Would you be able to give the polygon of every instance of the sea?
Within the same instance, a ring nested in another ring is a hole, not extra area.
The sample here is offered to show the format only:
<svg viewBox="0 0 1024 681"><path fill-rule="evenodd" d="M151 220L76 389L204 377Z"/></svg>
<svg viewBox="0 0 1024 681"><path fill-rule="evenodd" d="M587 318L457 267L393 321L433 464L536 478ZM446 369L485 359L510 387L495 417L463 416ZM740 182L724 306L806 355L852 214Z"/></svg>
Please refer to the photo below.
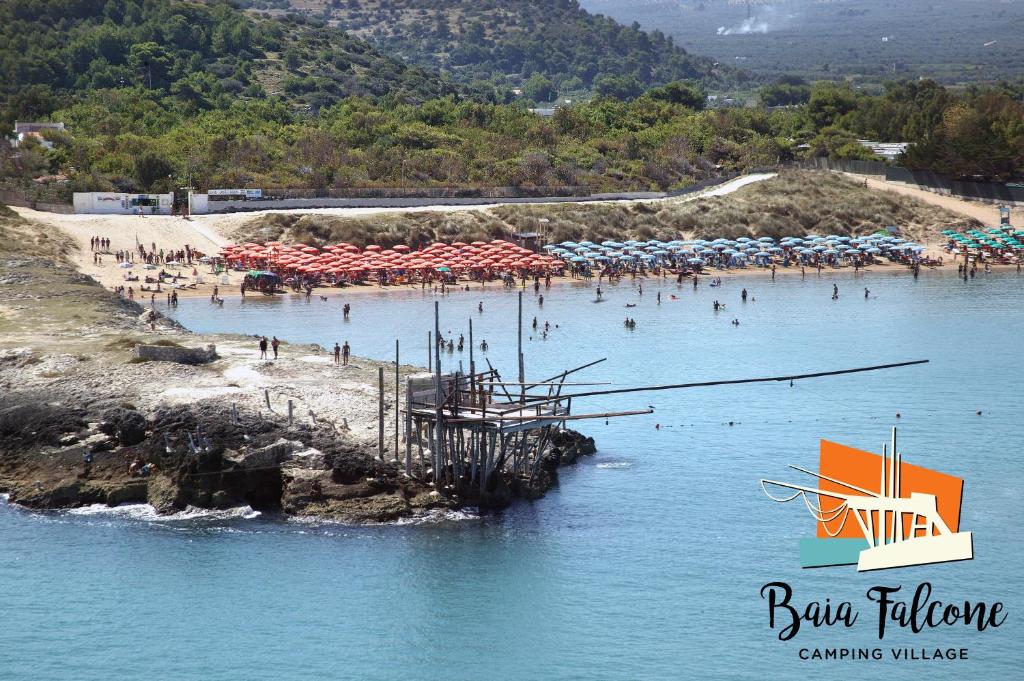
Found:
<svg viewBox="0 0 1024 681"><path fill-rule="evenodd" d="M575 413L654 409L653 414L578 422L576 428L596 439L598 452L560 471L560 484L539 501L521 502L498 514L440 513L392 524L360 526L286 518L245 508L225 512L187 511L160 518L147 505L34 513L0 501L0 679L175 679L541 680L882 678L997 679L1019 676L1024 614L1024 526L1021 522L1024 277L1013 272L985 274L966 282L949 273L923 273L916 279L902 272L729 277L718 287L655 279L604 284L600 303L593 283L572 283L523 292L526 377L544 380L576 365L606 359L571 378L609 386L573 386L573 391L800 374L927 358L925 365L823 378L581 398L572 402ZM896 425L903 460L964 479L960 529L973 532L974 560L861 573L852 565L802 570L797 543L814 534L814 520L799 499L783 505L764 495L761 478L815 484L788 463L816 471L822 438L879 453ZM361 292L308 300L303 296L233 298L218 307L203 299L183 299L173 316L194 331L273 335L293 343L350 343L353 355L389 361L398 338L402 363L425 365L436 302L443 336L487 339L486 359L509 380L515 379L517 290L476 284L469 290ZM922 582L931 585L931 603L995 607L1006 619L983 630L962 623L914 628L889 618L879 639L879 605L866 594L874 587L900 588L889 597L909 605ZM838 613L842 602L857 619L851 625L804 622L792 639L778 637L793 618L780 607L772 628L765 584L787 583L795 612ZM468 367L468 348L441 356L444 369Z"/></svg>

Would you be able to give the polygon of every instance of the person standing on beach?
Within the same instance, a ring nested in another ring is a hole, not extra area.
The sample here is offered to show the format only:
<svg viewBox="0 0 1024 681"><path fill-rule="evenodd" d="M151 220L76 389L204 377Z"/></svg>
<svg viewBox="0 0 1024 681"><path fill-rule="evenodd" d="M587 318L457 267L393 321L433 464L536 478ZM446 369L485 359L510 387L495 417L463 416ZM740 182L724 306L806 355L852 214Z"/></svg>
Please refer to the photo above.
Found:
<svg viewBox="0 0 1024 681"><path fill-rule="evenodd" d="M268 342L266 337L262 337L259 343L260 359L267 359L267 354Z"/></svg>
<svg viewBox="0 0 1024 681"><path fill-rule="evenodd" d="M694 275L693 284L693 289L696 290L698 286L698 277L695 273Z"/></svg>
<svg viewBox="0 0 1024 681"><path fill-rule="evenodd" d="M837 300L839 296L838 288L837 284L834 284L832 299Z"/></svg>
<svg viewBox="0 0 1024 681"><path fill-rule="evenodd" d="M771 268L771 277L773 281L775 278L776 270L776 266L774 263Z"/></svg>
<svg viewBox="0 0 1024 681"><path fill-rule="evenodd" d="M279 338L278 340L275 335L272 339L271 344L275 360L278 359L278 350L280 343Z"/></svg>
<svg viewBox="0 0 1024 681"><path fill-rule="evenodd" d="M483 304L481 300L478 304L478 313L482 314L483 310Z"/></svg>
<svg viewBox="0 0 1024 681"><path fill-rule="evenodd" d="M333 352L334 362L335 366L341 365L340 364L341 349L340 346L336 341Z"/></svg>
<svg viewBox="0 0 1024 681"><path fill-rule="evenodd" d="M350 352L350 346L347 340L346 340L342 348L342 355L343 365L346 366L349 364Z"/></svg>

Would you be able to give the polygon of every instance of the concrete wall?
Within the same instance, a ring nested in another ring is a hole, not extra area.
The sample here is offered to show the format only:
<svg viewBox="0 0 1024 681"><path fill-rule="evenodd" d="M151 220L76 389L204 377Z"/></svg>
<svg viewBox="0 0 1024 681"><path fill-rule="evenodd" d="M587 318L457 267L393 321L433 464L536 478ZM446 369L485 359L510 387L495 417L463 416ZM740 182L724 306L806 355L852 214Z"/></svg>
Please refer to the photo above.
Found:
<svg viewBox="0 0 1024 681"><path fill-rule="evenodd" d="M73 196L74 213L91 214L139 214L139 206L132 206L132 200L142 198L159 200L159 206L155 207L146 206L142 208L145 215L158 214L168 215L172 212L173 194L134 194L114 192L76 192Z"/></svg>
<svg viewBox="0 0 1024 681"><path fill-rule="evenodd" d="M205 214L209 212L209 200L207 194L199 194L189 192L189 214L192 215Z"/></svg>
<svg viewBox="0 0 1024 681"><path fill-rule="evenodd" d="M173 346L145 345L140 344L134 347L135 357L140 360L159 361L165 361L186 364L202 364L212 361L217 358L215 347L212 343L204 349L200 348L186 348Z"/></svg>

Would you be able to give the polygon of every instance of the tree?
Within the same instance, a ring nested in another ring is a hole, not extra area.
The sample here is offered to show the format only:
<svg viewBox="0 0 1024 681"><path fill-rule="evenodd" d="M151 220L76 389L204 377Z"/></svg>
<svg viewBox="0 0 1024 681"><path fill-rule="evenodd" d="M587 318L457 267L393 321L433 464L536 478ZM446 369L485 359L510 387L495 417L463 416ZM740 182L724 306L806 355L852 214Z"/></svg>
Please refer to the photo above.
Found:
<svg viewBox="0 0 1024 681"><path fill-rule="evenodd" d="M301 56L298 50L294 46L290 47L284 52L283 57L286 68L291 71L297 70L301 64Z"/></svg>
<svg viewBox="0 0 1024 681"><path fill-rule="evenodd" d="M794 76L785 76L775 83L761 88L760 93L761 102L766 106L772 107L777 106L792 106L807 103L811 96L811 87L804 79Z"/></svg>
<svg viewBox="0 0 1024 681"><path fill-rule="evenodd" d="M141 74L147 87L153 88L154 82L159 86L163 84L173 60L165 48L154 42L145 42L132 45L129 50L129 65Z"/></svg>
<svg viewBox="0 0 1024 681"><path fill-rule="evenodd" d="M166 159L151 152L146 152L134 159L134 176L137 182L145 189L149 190L158 182L167 180L168 176L173 175L174 167Z"/></svg>
<svg viewBox="0 0 1024 681"><path fill-rule="evenodd" d="M536 102L548 102L554 100L557 96L557 91L551 80L539 73L534 73L524 84L523 89L524 95L528 98Z"/></svg>
<svg viewBox="0 0 1024 681"><path fill-rule="evenodd" d="M637 98L643 91L643 84L634 76L619 76L611 75L609 76L603 76L595 80L595 92L600 96L613 98L622 101L627 101Z"/></svg>
<svg viewBox="0 0 1024 681"><path fill-rule="evenodd" d="M703 110L706 100L706 94L699 84L687 81L674 81L663 86L651 89L647 92L648 96L655 100L679 104L695 110Z"/></svg>
<svg viewBox="0 0 1024 681"><path fill-rule="evenodd" d="M840 117L856 108L857 104L856 97L848 85L842 85L825 81L819 81L812 86L808 109L808 114L817 129L823 128L835 124Z"/></svg>

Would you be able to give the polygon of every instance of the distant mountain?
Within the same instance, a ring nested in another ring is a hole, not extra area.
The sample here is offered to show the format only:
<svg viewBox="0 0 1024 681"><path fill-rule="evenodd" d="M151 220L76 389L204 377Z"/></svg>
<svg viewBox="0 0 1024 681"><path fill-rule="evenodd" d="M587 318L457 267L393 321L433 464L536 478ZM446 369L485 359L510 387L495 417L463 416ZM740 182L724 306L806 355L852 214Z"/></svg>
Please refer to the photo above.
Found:
<svg viewBox="0 0 1024 681"><path fill-rule="evenodd" d="M732 0L580 0L585 9L606 14L622 22L637 22L645 28L658 28L685 48L717 58L722 64L742 68L767 81L781 74L796 74L808 79L851 79L862 82L878 82L889 79L924 77L951 84L1023 78L1024 74L1024 0L754 0L739 2Z"/></svg>
<svg viewBox="0 0 1024 681"><path fill-rule="evenodd" d="M301 16L269 20L252 16L225 2L200 3L177 0L2 0L0 8L0 119L39 116L66 103L66 96L108 89L140 88L153 98L166 98L177 107L197 110L222 107L240 99L260 99L276 94L295 107L317 109L351 95L390 96L401 101L417 102L457 92L460 88L435 73L409 65L340 30Z"/></svg>
<svg viewBox="0 0 1024 681"><path fill-rule="evenodd" d="M712 60L690 54L655 26L649 31L641 30L639 24L623 25L613 19L584 11L576 0L290 0L291 10L322 18L370 42L388 54L425 67L441 70L455 80L465 83L487 81L495 85L524 86L530 98L540 101L552 100L557 93L566 94L594 89L601 83L637 90L686 78L711 83L735 76L732 69L719 69ZM266 2L269 14L285 14L272 2Z"/></svg>

